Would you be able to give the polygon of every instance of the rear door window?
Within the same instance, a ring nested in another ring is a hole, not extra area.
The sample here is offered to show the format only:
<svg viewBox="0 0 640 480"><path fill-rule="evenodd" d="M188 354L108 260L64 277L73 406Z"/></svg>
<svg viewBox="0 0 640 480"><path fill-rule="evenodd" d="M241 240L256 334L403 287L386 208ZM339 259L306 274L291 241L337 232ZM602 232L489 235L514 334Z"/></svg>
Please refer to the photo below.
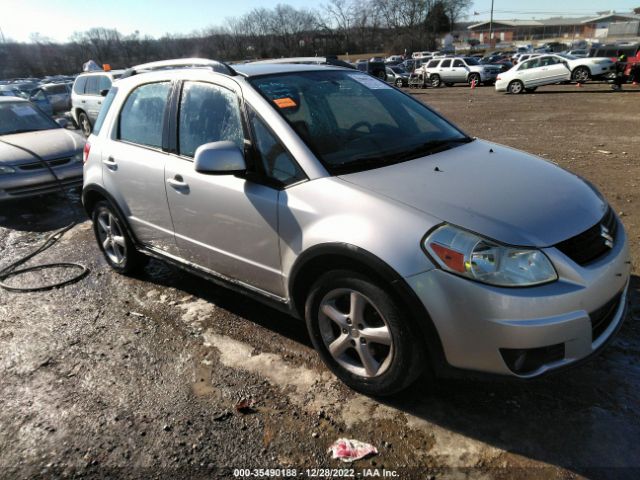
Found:
<svg viewBox="0 0 640 480"><path fill-rule="evenodd" d="M107 113L110 107L117 92L117 88L115 87L111 89L106 97L95 123L94 124L92 132L94 135L98 135L102 126Z"/></svg>
<svg viewBox="0 0 640 480"><path fill-rule="evenodd" d="M91 76L87 78L87 82L84 93L87 95L98 95L98 76Z"/></svg>
<svg viewBox="0 0 640 480"><path fill-rule="evenodd" d="M440 66L442 68L449 68L451 65L451 60L443 60Z"/></svg>
<svg viewBox="0 0 640 480"><path fill-rule="evenodd" d="M124 141L156 148L161 148L162 144L164 115L170 90L170 82L161 82L142 85L136 88L128 97L120 113L118 138ZM107 111L104 107L101 111Z"/></svg>
<svg viewBox="0 0 640 480"><path fill-rule="evenodd" d="M465 65L462 60L456 59L453 64L453 67L464 67Z"/></svg>
<svg viewBox="0 0 640 480"><path fill-rule="evenodd" d="M86 76L82 77L81 75L76 81L74 85L74 92L77 94L84 94L85 88L87 82L87 78Z"/></svg>

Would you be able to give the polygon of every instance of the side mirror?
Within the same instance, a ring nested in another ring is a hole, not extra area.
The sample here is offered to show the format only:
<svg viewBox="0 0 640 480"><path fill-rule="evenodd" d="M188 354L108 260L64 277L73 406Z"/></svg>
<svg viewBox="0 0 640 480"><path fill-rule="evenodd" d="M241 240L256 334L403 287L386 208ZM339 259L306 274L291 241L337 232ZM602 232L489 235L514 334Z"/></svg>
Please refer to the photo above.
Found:
<svg viewBox="0 0 640 480"><path fill-rule="evenodd" d="M69 124L69 122L64 118L57 118L55 120L58 125L63 128L67 128Z"/></svg>
<svg viewBox="0 0 640 480"><path fill-rule="evenodd" d="M100 90L100 96L105 97L106 97L109 91L109 89L102 89L104 90Z"/></svg>
<svg viewBox="0 0 640 480"><path fill-rule="evenodd" d="M219 141L201 145L196 151L194 157L194 165L196 172L204 174L219 175L225 175L243 173L246 171L246 163L242 152L232 141Z"/></svg>

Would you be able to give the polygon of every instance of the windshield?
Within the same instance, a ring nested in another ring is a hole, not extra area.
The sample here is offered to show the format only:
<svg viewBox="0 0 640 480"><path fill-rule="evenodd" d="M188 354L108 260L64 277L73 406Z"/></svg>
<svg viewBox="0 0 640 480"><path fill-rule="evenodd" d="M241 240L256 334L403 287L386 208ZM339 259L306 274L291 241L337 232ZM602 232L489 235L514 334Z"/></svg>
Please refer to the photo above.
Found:
<svg viewBox="0 0 640 480"><path fill-rule="evenodd" d="M468 65L478 65L480 64L478 60L476 58L470 57L465 57L464 60L467 64Z"/></svg>
<svg viewBox="0 0 640 480"><path fill-rule="evenodd" d="M393 67L389 67L392 71L396 73L401 74L405 72L404 69L401 68L396 66L391 66Z"/></svg>
<svg viewBox="0 0 640 480"><path fill-rule="evenodd" d="M2 102L0 105L0 135L19 133L52 129L61 127L37 108L31 104L26 102Z"/></svg>
<svg viewBox="0 0 640 480"><path fill-rule="evenodd" d="M385 82L363 73L328 70L301 72L265 76L250 80L253 85L280 113L324 165L332 175L375 168L416 158L472 140L420 102L390 86Z"/></svg>

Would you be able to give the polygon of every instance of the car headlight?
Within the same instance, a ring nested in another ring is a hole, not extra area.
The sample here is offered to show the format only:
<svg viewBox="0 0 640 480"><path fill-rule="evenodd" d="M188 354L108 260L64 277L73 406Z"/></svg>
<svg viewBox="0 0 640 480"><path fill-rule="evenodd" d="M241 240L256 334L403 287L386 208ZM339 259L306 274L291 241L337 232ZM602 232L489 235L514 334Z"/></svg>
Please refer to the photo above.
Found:
<svg viewBox="0 0 640 480"><path fill-rule="evenodd" d="M72 162L83 163L83 153L84 152L80 151L76 153L71 157Z"/></svg>
<svg viewBox="0 0 640 480"><path fill-rule="evenodd" d="M14 167L8 166L1 166L0 164L0 175L7 174L11 174L16 172L16 170Z"/></svg>
<svg viewBox="0 0 640 480"><path fill-rule="evenodd" d="M423 246L440 267L449 272L491 285L509 287L520 287L536 285L556 280L558 276L553 266L545 254L537 249L506 246L467 231L446 224L437 228L425 238Z"/></svg>

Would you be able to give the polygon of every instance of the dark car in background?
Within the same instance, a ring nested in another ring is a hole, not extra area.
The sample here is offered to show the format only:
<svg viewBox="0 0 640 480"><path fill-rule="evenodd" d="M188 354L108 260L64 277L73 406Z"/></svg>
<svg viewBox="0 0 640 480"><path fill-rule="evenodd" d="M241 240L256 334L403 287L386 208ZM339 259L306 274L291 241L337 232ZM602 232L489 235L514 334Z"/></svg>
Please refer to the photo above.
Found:
<svg viewBox="0 0 640 480"><path fill-rule="evenodd" d="M384 61L375 61L359 60L355 65L357 70L365 72L383 80L387 78L386 66Z"/></svg>

